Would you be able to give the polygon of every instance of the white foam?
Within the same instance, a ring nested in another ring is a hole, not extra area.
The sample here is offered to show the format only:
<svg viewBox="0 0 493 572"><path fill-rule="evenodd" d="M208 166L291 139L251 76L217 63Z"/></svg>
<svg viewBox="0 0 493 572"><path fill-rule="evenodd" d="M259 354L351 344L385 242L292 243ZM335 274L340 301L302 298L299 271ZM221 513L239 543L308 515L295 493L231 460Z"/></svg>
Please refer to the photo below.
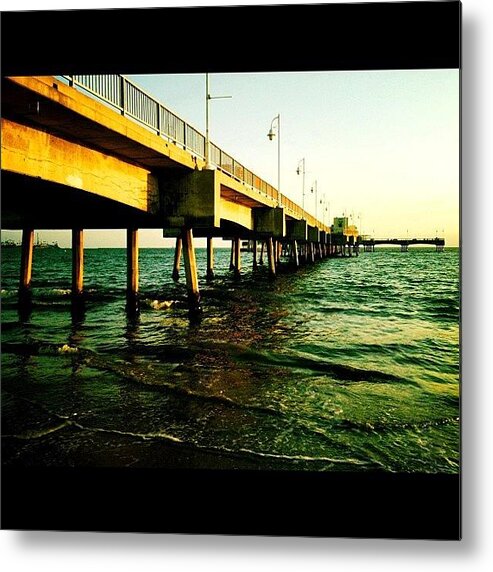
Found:
<svg viewBox="0 0 493 572"><path fill-rule="evenodd" d="M64 344L64 345L58 348L57 351L60 353L74 353L78 352L78 348L76 347L69 346L68 344Z"/></svg>
<svg viewBox="0 0 493 572"><path fill-rule="evenodd" d="M168 309L174 305L176 301L170 300L171 301L165 300L161 301L156 299L157 300L152 300L148 301L149 306L154 309L159 310Z"/></svg>

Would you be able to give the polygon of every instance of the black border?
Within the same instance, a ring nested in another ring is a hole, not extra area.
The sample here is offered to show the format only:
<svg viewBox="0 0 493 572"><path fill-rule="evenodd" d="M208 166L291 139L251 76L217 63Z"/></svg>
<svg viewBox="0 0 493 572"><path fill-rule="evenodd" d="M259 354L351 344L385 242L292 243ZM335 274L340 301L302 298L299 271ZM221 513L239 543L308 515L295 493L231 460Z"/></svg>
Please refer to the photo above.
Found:
<svg viewBox="0 0 493 572"><path fill-rule="evenodd" d="M461 3L454 1L436 2L392 2L386 3L264 6L1 12L2 75L52 75L76 73L141 73L389 69L416 69L461 68ZM32 468L2 467L2 529L123 531L393 538L460 539L460 476L416 474L174 470L170 469ZM193 31L209 22L212 32L203 38L193 38ZM19 49L28 32L30 49Z"/></svg>
<svg viewBox="0 0 493 572"><path fill-rule="evenodd" d="M392 2L349 4L315 4L123 9L2 12L2 75L50 75L78 73L122 73L126 74L261 71L400 69L460 68L460 2L447 0L435 2ZM18 49L24 41L24 30L29 30L29 49ZM196 37L196 29L207 29L203 37Z"/></svg>
<svg viewBox="0 0 493 572"><path fill-rule="evenodd" d="M346 473L220 470L64 468L21 468L3 467L2 472L2 529L154 532L258 535L443 539L459 539L459 478L455 475L392 474L384 473Z"/></svg>

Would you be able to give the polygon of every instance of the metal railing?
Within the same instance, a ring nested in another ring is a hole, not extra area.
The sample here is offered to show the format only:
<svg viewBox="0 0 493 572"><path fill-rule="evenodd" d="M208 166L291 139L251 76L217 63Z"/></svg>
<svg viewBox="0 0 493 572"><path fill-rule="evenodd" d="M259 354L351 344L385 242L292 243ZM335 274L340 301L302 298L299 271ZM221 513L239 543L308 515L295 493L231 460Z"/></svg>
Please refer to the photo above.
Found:
<svg viewBox="0 0 493 572"><path fill-rule="evenodd" d="M76 75L63 77L73 87L78 87L113 107L123 115L131 118L154 132L158 135L205 160L205 136L178 116L173 113L127 78L121 75ZM306 220L309 225L314 226L327 230L327 226L305 211L293 201L281 194L272 186L249 170L214 144L210 142L210 161L215 167L254 190L268 198L280 202L290 216Z"/></svg>

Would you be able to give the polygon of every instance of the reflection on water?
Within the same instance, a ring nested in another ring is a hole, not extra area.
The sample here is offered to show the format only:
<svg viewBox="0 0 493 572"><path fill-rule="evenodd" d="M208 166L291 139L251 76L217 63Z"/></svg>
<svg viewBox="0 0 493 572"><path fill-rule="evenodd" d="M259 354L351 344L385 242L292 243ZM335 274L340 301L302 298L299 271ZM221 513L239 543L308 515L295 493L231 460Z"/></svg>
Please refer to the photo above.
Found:
<svg viewBox="0 0 493 572"><path fill-rule="evenodd" d="M270 280L266 268L250 273L251 255L244 254L243 277L237 281L229 270L229 250L216 251L216 280L205 280L205 251L197 250L204 316L198 321L189 320L183 276L177 284L171 278L172 250L141 250L141 312L131 317L125 312L125 250L86 250L85 303L74 307L70 295L70 250L35 252L32 307L28 315L20 315L16 295L18 264L15 248L2 254L2 448L4 463L32 465L148 466L270 468L326 471L355 470L457 472L459 460L459 376L458 332L459 304L458 251L452 249L440 254L422 248L405 254L388 249L345 260L329 260Z"/></svg>

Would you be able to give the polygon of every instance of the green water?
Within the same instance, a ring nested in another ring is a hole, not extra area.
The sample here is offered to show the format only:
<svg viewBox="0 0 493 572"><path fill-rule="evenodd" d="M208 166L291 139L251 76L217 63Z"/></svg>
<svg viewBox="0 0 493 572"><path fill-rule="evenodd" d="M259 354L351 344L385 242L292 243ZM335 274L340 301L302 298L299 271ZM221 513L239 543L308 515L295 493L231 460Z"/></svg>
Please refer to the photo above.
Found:
<svg viewBox="0 0 493 572"><path fill-rule="evenodd" d="M229 272L229 250L216 250L216 280L205 282L205 250L197 250L204 313L200 323L189 323L183 275L177 285L171 280L172 250L143 248L140 253L141 313L135 321L127 318L125 311L126 262L124 249L85 250L86 309L84 316L72 316L70 302L71 250L35 249L33 273L33 303L31 315L19 316L16 302L20 249L2 249L2 457L6 465L246 468L330 471L459 472L459 250L447 249L442 253L419 247L407 253L385 248L353 258L326 260L270 281L265 268L252 275L250 254L243 254L243 276L237 281Z"/></svg>

